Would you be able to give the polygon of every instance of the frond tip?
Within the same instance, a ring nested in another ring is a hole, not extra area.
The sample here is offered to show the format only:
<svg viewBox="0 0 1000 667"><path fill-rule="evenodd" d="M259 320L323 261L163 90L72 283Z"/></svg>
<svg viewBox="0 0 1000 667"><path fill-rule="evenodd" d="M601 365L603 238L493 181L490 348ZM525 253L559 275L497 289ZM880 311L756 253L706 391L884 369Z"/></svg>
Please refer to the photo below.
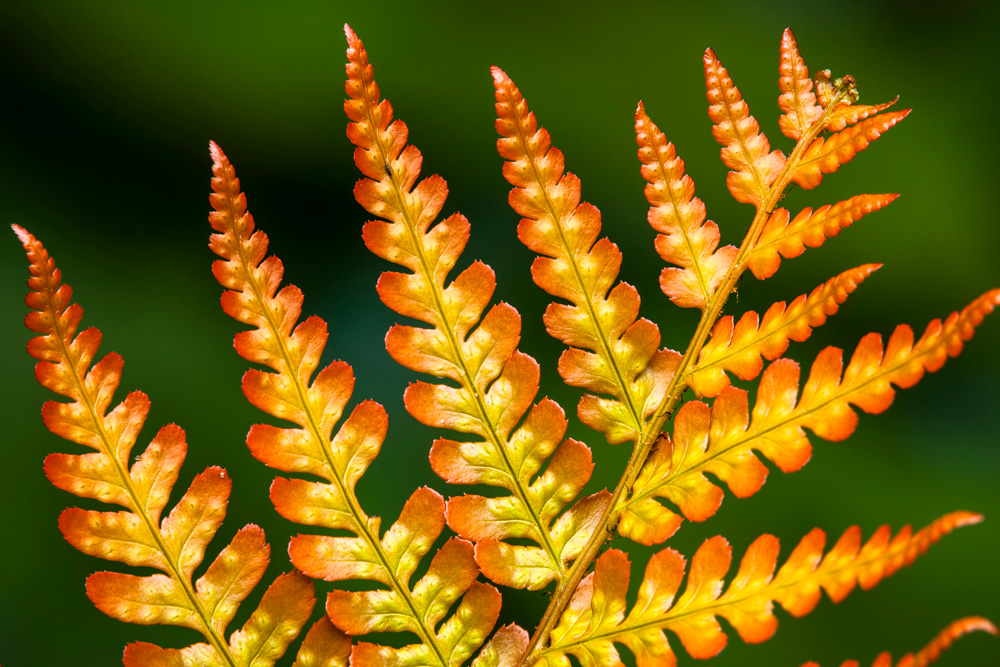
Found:
<svg viewBox="0 0 1000 667"><path fill-rule="evenodd" d="M959 638L966 634L976 631L983 631L996 636L998 631L995 625L987 619L980 617L967 617L953 622L932 639L927 645L914 655L903 656L897 667L926 667L937 660L941 653L946 650Z"/></svg>
<svg viewBox="0 0 1000 667"><path fill-rule="evenodd" d="M680 357L676 352L659 348L661 340L657 324L639 316L640 297L636 288L618 279L623 254L608 238L599 238L602 226L598 208L581 200L581 179L565 170L565 155L553 145L549 132L539 124L518 87L502 69L493 66L499 153L505 160L502 174L514 188L508 196L510 205L522 218L517 230L520 241L539 255L532 264L532 277L537 285L554 297L570 303L552 302L546 309L544 320L548 333L570 347L560 356L559 373L567 383L587 390L577 407L582 422L604 434L610 444L640 440L648 429L649 420L663 398ZM706 252L714 251L711 229L705 230L703 242ZM697 218L696 203L690 214Z"/></svg>
<svg viewBox="0 0 1000 667"><path fill-rule="evenodd" d="M678 306L705 309L730 268L737 254L737 248L731 245L718 248L720 236L717 223L706 221L705 205L694 193L694 182L685 171L685 165L672 144L646 114L644 105L640 103L635 114L635 129L642 176L647 182L644 191L650 206L647 218L651 226L660 233L655 242L655 247L662 258L676 267L666 267L661 273L660 284L662 291Z"/></svg>
<svg viewBox="0 0 1000 667"><path fill-rule="evenodd" d="M281 574L268 589L247 624L226 638L227 629L241 604L259 584L268 564L270 551L260 527L244 526L195 581L193 577L224 518L232 484L223 469L212 466L197 476L175 506L161 519L188 450L183 431L175 425L163 426L143 453L132 462L132 451L150 408L149 398L136 390L108 412L121 378L122 358L112 352L92 366L102 336L95 327L77 333L83 310L70 302L71 291L42 244L22 227L13 227L31 262L26 326L40 335L28 342L29 353L37 359L36 376L43 387L72 400L68 403L49 401L43 406L43 419L50 432L95 451L84 455L52 454L45 459L45 473L54 485L73 494L125 508L117 512L67 508L60 516L59 527L67 541L80 551L104 559L156 570L156 574L141 576L116 572L98 572L87 578L87 595L99 610L116 619L137 624L163 624L192 628L207 640L177 651L139 642L126 648L125 664L131 667L151 665L268 666L281 657L308 619L315 602L312 583L299 573Z"/></svg>
<svg viewBox="0 0 1000 667"><path fill-rule="evenodd" d="M759 124L749 111L748 105L713 51L708 49L703 57L710 118L714 124L712 131L715 138L723 147L721 152L723 163L732 170L727 177L727 185L733 197L739 202L752 204L759 208L767 198L770 188L784 168L786 161L784 154L778 150L771 151L769 140L760 130Z"/></svg>
<svg viewBox="0 0 1000 667"><path fill-rule="evenodd" d="M818 104L813 88L813 82L803 59L799 52L797 43L791 29L786 29L783 34L780 50L780 70L779 86L781 93L778 100L779 106L783 113L779 120L781 131L791 139L799 140L823 114L823 107Z"/></svg>

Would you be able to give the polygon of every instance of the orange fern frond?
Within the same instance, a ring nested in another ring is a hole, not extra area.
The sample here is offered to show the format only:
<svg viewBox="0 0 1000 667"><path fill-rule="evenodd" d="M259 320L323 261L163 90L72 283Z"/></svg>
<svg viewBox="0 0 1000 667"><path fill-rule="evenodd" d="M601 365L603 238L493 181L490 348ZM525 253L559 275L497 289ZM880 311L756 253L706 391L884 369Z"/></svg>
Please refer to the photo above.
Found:
<svg viewBox="0 0 1000 667"><path fill-rule="evenodd" d="M778 99L779 108L784 112L779 118L779 126L784 135L798 141L823 114L823 107L818 104L813 88L813 83L803 59L799 52L797 43L791 29L786 28L782 36L779 60L779 86L781 93Z"/></svg>
<svg viewBox="0 0 1000 667"><path fill-rule="evenodd" d="M998 633L996 628L989 620L979 617L967 617L953 622L943 630L925 647L916 654L906 654L896 663L896 667L926 667L937 660L941 653L948 648L960 637L974 631L983 631L994 635ZM874 661L872 667L891 667L893 663L889 652L882 652ZM858 667L859 663L855 660L849 660L842 663L841 667ZM820 667L814 662L807 662L801 667Z"/></svg>
<svg viewBox="0 0 1000 667"><path fill-rule="evenodd" d="M835 107L825 123L824 128L826 130L837 132L860 121L875 115L895 105L898 101L898 97L886 103L874 105L852 104L840 104Z"/></svg>
<svg viewBox="0 0 1000 667"><path fill-rule="evenodd" d="M860 152L910 113L909 109L900 111L889 112L865 118L853 126L827 137L819 137L812 142L802 155L791 174L790 179L806 189L814 188L821 182L824 175L837 171L840 166L850 161Z"/></svg>
<svg viewBox="0 0 1000 667"><path fill-rule="evenodd" d="M833 205L822 206L814 211L808 206L789 221L790 215L787 209L779 208L772 213L765 223L759 237L747 257L747 266L757 278L762 280L773 276L779 268L782 256L787 259L797 257L803 253L806 246L815 248L821 246L828 238L832 238L867 214L882 208L895 200L899 196L895 194L859 195Z"/></svg>
<svg viewBox="0 0 1000 667"><path fill-rule="evenodd" d="M499 153L504 158L503 175L514 187L509 196L509 204L522 218L517 234L524 245L540 255L532 264L532 278L544 291L573 305L553 303L547 307L544 319L547 332L570 347L559 359L559 372L567 383L594 392L583 396L577 408L581 421L604 434L610 444L640 440L649 419L663 398L681 356L670 350L659 350L660 334L656 324L638 317L640 298L633 286L617 280L622 258L617 246L606 238L597 240L602 227L598 208L581 200L580 180L564 170L564 155L552 145L549 133L539 125L518 88L502 70L493 66Z"/></svg>
<svg viewBox="0 0 1000 667"><path fill-rule="evenodd" d="M864 279L882 265L867 264L844 272L816 288L809 295L800 295L787 306L783 301L772 305L761 319L755 311L746 312L735 325L733 316L727 316L718 320L709 339L701 350L697 364L692 368L689 383L699 395L710 397L718 395L730 382L726 372L730 372L743 380L752 380L760 373L763 364L762 359L775 360L785 352L790 341L803 342L811 335L812 329L825 323L826 319L837 312L839 307Z"/></svg>
<svg viewBox="0 0 1000 667"><path fill-rule="evenodd" d="M756 403L751 416L746 391L729 386L718 395L712 407L698 400L686 403L675 417L672 440L664 435L640 472L625 505L618 528L621 534L644 545L662 542L676 531L681 518L654 500L661 497L675 504L689 520L702 521L717 512L724 492L704 475L709 472L727 484L736 497L747 497L762 488L768 470L750 451L757 450L785 472L797 471L808 461L812 449L803 427L825 440L842 441L853 432L858 419L851 405L870 413L880 413L889 407L895 394L892 385L907 389L921 379L925 371L937 371L948 357L957 355L983 318L1000 303L1000 289L983 295L959 313L953 313L944 323L935 319L915 344L912 329L905 325L896 328L884 351L880 336L872 333L862 339L845 371L840 350L829 346L818 355L799 398L799 364L783 358L770 365L761 378Z"/></svg>
<svg viewBox="0 0 1000 667"><path fill-rule="evenodd" d="M661 289L677 306L705 308L733 263L738 250L732 245L719 249L719 229L716 223L706 220L705 204L694 195L694 182L685 172L683 160L677 156L675 147L649 118L641 102L635 114L635 127L642 176L647 182L644 192L650 205L648 220L651 226L661 234L656 237L655 246L663 260L677 266L663 269L660 278Z"/></svg>
<svg viewBox="0 0 1000 667"><path fill-rule="evenodd" d="M122 357L112 352L93 364L102 336L95 327L78 332L84 310L70 301L72 292L43 245L23 228L13 226L31 262L26 327L39 334L28 343L28 352L37 359L36 376L42 386L72 401L68 403L48 401L42 411L45 426L56 435L96 451L82 455L52 454L45 459L45 474L54 485L77 496L119 506L126 511L112 512L68 508L60 515L59 528L70 545L87 554L137 567L153 568L159 573L145 576L101 571L87 578L87 595L102 612L126 623L180 625L200 632L207 641L176 651L141 642L127 647L124 664L137 667L159 663L159 656L168 656L179 665L272 665L299 633L314 607L313 585L298 573L282 574L270 585L250 620L226 640L226 631L240 605L260 582L270 558L262 529L252 524L244 526L195 581L193 577L224 518L232 484L223 469L211 466L199 475L166 517L162 517L188 450L183 430L174 424L163 427L130 467L132 451L150 409L149 398L137 390L108 412L121 379Z"/></svg>
<svg viewBox="0 0 1000 667"><path fill-rule="evenodd" d="M796 618L814 610L823 589L834 603L842 601L857 585L866 591L916 559L944 535L959 527L979 522L981 516L960 511L941 518L914 534L907 526L892 538L888 526L883 526L862 546L860 529L853 527L847 531L824 557L825 534L817 528L804 537L776 573L779 539L766 534L751 543L728 587L723 582L731 566L732 550L723 537L710 538L699 548L692 560L684 592L678 596L685 572L685 559L673 549L663 549L649 560L636 602L626 616L630 564L625 553L612 548L597 560L594 572L584 579L552 634L550 646L540 652L542 665L564 665L567 653L576 656L585 664L601 667L621 664L615 644L627 645L640 667L676 664L676 657L664 631L675 633L691 657L703 659L717 655L728 643L718 619L724 617L746 643L766 642L777 629L778 622L772 611L775 602Z"/></svg>
<svg viewBox="0 0 1000 667"><path fill-rule="evenodd" d="M766 198L769 190L785 166L785 157L780 150L771 151L768 139L761 131L755 118L751 115L747 104L713 51L709 48L703 57L710 118L714 124L712 130L714 137L723 147L721 153L724 164L732 170L727 176L727 185L733 197L738 201L752 204L759 208Z"/></svg>
<svg viewBox="0 0 1000 667"><path fill-rule="evenodd" d="M296 424L291 429L255 424L246 441L255 458L281 471L318 476L323 482L277 477L271 488L271 499L280 514L293 522L349 532L352 536L302 535L293 537L288 550L294 565L307 575L328 580L362 579L383 584L387 589L348 594L336 590L328 596L327 611L335 624L350 634L411 631L420 643L400 649L363 644L353 647L352 665L381 664L391 656L402 664L421 663L449 667L480 645L492 628L499 612L500 596L494 588L474 582L478 574L469 542L453 539L439 550L426 574L412 585L412 575L444 528L444 500L432 489L418 489L406 503L398 521L380 538L380 518L366 515L355 494L355 485L380 450L387 424L384 408L370 400L358 404L334 435L336 425L353 390L354 375L349 365L339 360L316 372L327 338L326 323L315 315L297 324L304 295L294 286L279 288L284 270L278 257L266 257L268 238L255 228L232 165L218 146L212 143L213 171L210 223L217 233L212 235L210 246L222 259L213 263L213 273L226 290L222 298L223 311L253 329L236 335L236 351L246 359L269 367L273 372L248 370L242 386L249 401L271 416ZM439 628L452 603L463 599L454 615Z"/></svg>
<svg viewBox="0 0 1000 667"><path fill-rule="evenodd" d="M447 280L469 239L469 222L458 213L434 224L447 196L446 182L436 175L419 182L421 156L416 146L406 145L408 131L402 120L393 121L389 101L382 101L362 41L348 28L347 102L348 134L357 147L354 159L366 177L355 186L356 198L365 208L386 221L368 221L363 232L365 243L374 253L410 271L383 273L377 285L381 300L393 310L431 325L432 329L394 324L386 338L386 347L395 360L413 370L453 380L460 386L419 382L410 386L404 395L407 410L422 423L479 436L478 442L459 442L444 438L435 441L430 457L433 470L446 481L463 484L486 484L504 489L510 494L491 498L469 494L448 500L447 523L460 535L476 542L476 560L486 577L504 585L535 590L563 578L567 564L578 556L607 504L607 491L585 498L568 507L589 480L593 466L590 450L577 440L562 441L568 424L561 408L548 398L534 404L539 385L539 364L517 349L521 323L517 310L502 302L483 315L496 287L492 269L476 261L447 285ZM514 538L531 540L534 546L507 543Z"/></svg>

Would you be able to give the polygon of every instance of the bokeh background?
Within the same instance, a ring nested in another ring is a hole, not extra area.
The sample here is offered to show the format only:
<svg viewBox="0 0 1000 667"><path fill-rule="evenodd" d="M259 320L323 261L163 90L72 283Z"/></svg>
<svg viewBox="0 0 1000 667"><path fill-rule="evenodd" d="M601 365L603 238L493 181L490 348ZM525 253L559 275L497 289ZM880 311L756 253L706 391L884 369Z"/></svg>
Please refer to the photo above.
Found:
<svg viewBox="0 0 1000 667"><path fill-rule="evenodd" d="M210 555L248 521L263 524L273 547L270 577L290 567L284 548L295 528L275 515L266 495L273 474L250 457L242 439L260 415L243 400L238 381L247 366L230 347L236 325L220 312L208 247L209 138L220 142L236 165L256 218L307 298L305 309L331 322L328 358L345 358L357 373L356 400L373 396L390 410L390 432L382 454L358 487L369 511L394 519L405 497L420 483L458 494L432 476L425 454L437 432L417 424L402 408L402 390L415 376L392 363L381 340L396 317L377 301L373 284L387 265L367 252L359 234L367 215L351 198L357 176L343 128L343 23L350 22L366 42L381 85L425 156L425 172L444 175L452 192L445 211L462 210L474 224L465 262L482 257L499 275L498 297L519 307L525 330L522 348L543 363L543 391L572 411L579 393L565 388L554 370L560 346L545 335L540 320L547 300L529 280L530 253L519 244L495 145L490 64L500 65L515 79L583 182L585 199L601 208L606 232L625 253L623 276L644 294L643 314L659 323L666 344L682 350L696 321L663 298L635 153L632 114L639 99L678 147L726 243L739 243L752 211L729 198L705 107L700 55L709 45L717 51L775 146L791 150L777 128L777 52L782 28L793 27L809 67L856 75L864 103L899 98L914 114L815 191L790 193L789 208L831 203L860 192L900 192L903 197L822 247L789 262L767 283L746 279L727 309L734 314L804 293L838 272L865 262L886 263L809 342L789 352L805 364L826 344L851 349L862 334L909 322L919 329L1000 283L996 112L1000 3L988 1L789 2L447 3L369 2L206 3L46 2L8 0L0 5L0 217L34 232L56 257L92 324L126 360L123 388L149 392L153 406L143 444L162 423L177 422L186 429L191 449L180 485L211 463L226 466L235 482L229 516ZM791 476L775 471L759 494L741 502L730 495L712 521L683 527L670 545L690 555L706 537L723 533L739 553L763 531L781 536L785 553L815 525L835 536L857 522L868 536L881 523L923 525L949 510L983 511L988 521L947 538L913 567L835 607L827 599L806 619L782 618L777 636L762 646L745 646L737 637L711 665L799 665L810 658L830 667L852 657L868 665L880 650L913 651L954 618L978 613L1000 621L1000 495L996 481L1000 463L1000 318L993 316L958 359L900 396L887 415L862 418L856 436L839 445L817 441L812 463ZM123 625L98 613L84 595L85 576L107 565L73 551L56 530L57 513L77 500L49 486L40 467L46 453L73 449L42 429L38 411L47 394L34 383L22 320L26 264L12 234L0 247L0 401L3 423L0 496L0 661L6 666L118 664L124 644L139 639L180 646L197 638L189 631ZM570 434L590 443L599 465L592 488L613 484L628 453L576 424ZM953 647L941 665L1000 664L1000 642L976 635ZM541 596L511 592L502 617L532 627L546 601ZM644 555L633 554L637 579Z"/></svg>

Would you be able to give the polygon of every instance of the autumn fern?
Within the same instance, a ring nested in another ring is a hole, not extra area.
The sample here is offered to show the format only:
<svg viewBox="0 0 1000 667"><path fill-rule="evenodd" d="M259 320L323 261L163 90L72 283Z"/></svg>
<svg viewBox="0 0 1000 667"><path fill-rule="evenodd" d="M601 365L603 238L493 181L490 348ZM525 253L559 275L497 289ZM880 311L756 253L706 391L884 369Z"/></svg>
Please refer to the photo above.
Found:
<svg viewBox="0 0 1000 667"><path fill-rule="evenodd" d="M316 579L326 591L324 611L298 647L295 667L521 667L617 667L625 649L639 667L672 667L685 657L712 659L734 635L751 644L769 640L779 625L776 606L794 618L811 613L823 595L838 603L856 588L868 590L913 561L952 530L983 520L975 512L951 511L920 530L880 528L865 540L855 525L828 547L823 530L812 530L782 559L778 539L766 533L736 552L722 536L711 537L687 557L666 543L688 521L705 521L717 512L728 488L739 499L760 491L771 463L785 473L801 469L812 455L807 431L824 440L844 440L857 428L857 410L879 414L891 405L896 389L909 387L956 355L1000 299L998 288L916 334L901 324L884 344L878 333L864 336L846 361L842 350L828 346L804 367L785 354L828 320L881 265L863 263L762 312L723 313L747 270L759 280L897 198L895 194L864 194L794 212L782 207L788 187L814 188L909 114L887 104L861 105L854 77L809 72L790 29L779 46L779 128L793 144L787 154L767 138L720 58L710 49L702 58L710 118L734 200L753 208L743 240L723 245L732 230L712 222L676 147L640 102L633 123L653 248L664 263L658 282L667 300L699 317L689 341L672 350L656 323L641 315L639 290L620 279L623 253L605 234L600 214L509 74L493 67L497 146L519 240L535 255L530 276L551 298L540 324L565 347L554 367L565 383L581 392L575 416L594 433L592 446L625 445L630 453L613 489L586 493L595 466L590 446L566 435L570 420L555 400L538 396L543 367L520 348L523 321L513 305L495 301L496 274L478 259L459 269L473 226L462 214L443 215L449 187L438 175L422 176L423 157L380 89L362 40L347 25L346 129L360 174L354 198L373 218L360 227L366 248L392 265L376 282L377 297L403 320L389 328L384 347L397 363L422 375L402 394L408 414L436 432L428 446L430 467L445 483L414 490L391 523L367 512L356 488L385 445L389 416L378 402L353 402L354 370L344 360L326 363L328 324L316 315L303 318L304 294L284 281L284 268L250 214L235 168L217 144L210 143L213 273L223 287L222 310L243 325L233 347L252 367L243 375L242 392L269 420L251 427L245 442L254 458L282 473L270 486L270 499L281 517L301 527L287 547L294 572L277 576L241 630L227 629L239 606L258 585L271 556L260 527L245 526L208 566L199 568L225 514L231 483L220 467L204 471L163 518L187 448L181 429L165 426L133 464L131 454L150 405L144 393L133 392L111 409L123 362L113 353L94 363L101 333L78 329L82 313L41 243L16 225L31 266L28 327L40 335L29 343L40 384L71 401L46 403L42 417L50 431L94 451L48 456L44 471L55 486L118 507L120 512L66 509L58 524L70 544L88 554L143 569L142 574L98 573L89 578L86 592L100 610L125 622L188 626L205 640L179 650L138 642L125 648L125 665L271 665L284 654L311 617ZM901 658L896 667L923 667L967 631L997 632L984 618L970 617L953 622L924 649ZM548 602L543 615L497 627L505 587L540 592ZM890 655L881 654L874 667L892 667Z"/></svg>

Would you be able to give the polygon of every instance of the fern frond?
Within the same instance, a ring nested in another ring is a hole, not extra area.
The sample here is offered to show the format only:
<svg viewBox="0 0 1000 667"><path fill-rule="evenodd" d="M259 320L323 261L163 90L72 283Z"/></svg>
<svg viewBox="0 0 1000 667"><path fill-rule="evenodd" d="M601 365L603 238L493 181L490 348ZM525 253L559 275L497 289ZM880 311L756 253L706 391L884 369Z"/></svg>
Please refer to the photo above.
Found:
<svg viewBox="0 0 1000 667"><path fill-rule="evenodd" d="M762 488L768 470L750 451L757 450L785 472L797 471L808 461L812 450L803 428L826 440L840 441L851 435L858 421L852 405L872 414L888 409L894 396L893 384L904 389L914 385L926 371L937 371L949 357L957 355L983 318L1000 303L1000 290L992 290L958 313L953 313L943 324L938 320L931 322L918 342L914 343L912 329L905 325L896 328L884 351L880 336L872 333L862 339L845 371L840 350L829 346L818 355L799 398L799 367L794 361L779 358L762 374L753 413L749 413L747 392L729 386L718 395L712 407L700 401L689 401L676 414L672 439L664 436L646 461L626 502L618 528L621 534L644 545L662 542L676 531L681 519L653 498L664 498L676 505L689 520L702 521L717 512L724 492L704 475L710 473L727 484L736 497L747 497Z"/></svg>
<svg viewBox="0 0 1000 667"><path fill-rule="evenodd" d="M589 480L593 466L590 450L581 442L563 438L568 424L561 408L548 398L534 404L539 384L539 367L533 358L517 350L521 324L517 310L502 302L483 315L496 287L492 269L476 261L448 284L447 280L469 238L469 222L458 213L434 224L448 194L444 180L435 175L418 182L422 158L416 146L406 145L408 132L403 121L393 121L389 101L382 101L362 41L348 28L347 102L348 134L357 147L354 159L366 177L355 186L356 198L365 208L386 221L368 221L363 232L366 245L374 253L409 270L383 273L378 282L379 298L394 311L432 325L432 329L395 324L388 333L385 346L396 361L410 369L455 381L459 386L419 382L409 386L404 397L407 410L420 422L478 436L480 441L460 442L444 438L435 441L430 457L433 470L446 481L463 484L486 484L504 489L510 494L491 498L469 494L448 500L447 523L460 535L476 542L476 561L489 579L511 587L537 589L563 578L567 564L578 556L607 504L607 491L571 503ZM506 542L515 538L531 540L533 546Z"/></svg>
<svg viewBox="0 0 1000 667"><path fill-rule="evenodd" d="M859 195L833 205L823 206L813 211L809 206L802 210L791 221L788 209L780 208L771 213L764 225L760 235L747 256L746 264L756 277L762 280L773 276L779 268L782 256L787 259L797 257L803 253L806 246L815 248L821 246L828 238L832 238L867 214L882 208L895 200L899 196L895 194Z"/></svg>
<svg viewBox="0 0 1000 667"><path fill-rule="evenodd" d="M68 508L60 515L59 528L69 543L86 554L160 572L146 577L115 572L97 572L87 579L87 595L102 612L125 623L178 625L198 631L208 641L178 651L144 643L130 645L125 654L126 666L158 665L159 656L168 654L177 665L272 665L299 633L315 605L312 583L297 573L280 575L270 586L250 620L226 640L226 629L244 600L260 582L269 561L269 549L261 529L253 524L243 527L196 581L192 576L224 519L232 483L222 468L211 467L199 474L167 516L161 519L188 450L183 430L173 424L163 427L130 467L132 451L150 409L149 398L137 390L108 412L121 379L122 357L112 352L93 364L102 336L95 327L78 332L84 310L70 301L72 293L43 245L23 228L13 226L31 262L26 327L39 334L28 343L28 352L37 359L36 376L42 386L72 401L68 403L48 401L42 409L44 423L52 433L96 451L84 455L52 454L45 459L45 474L55 486L78 496L120 506L126 511L112 512Z"/></svg>
<svg viewBox="0 0 1000 667"><path fill-rule="evenodd" d="M503 174L514 187L509 196L510 205L522 218L517 235L526 246L540 255L532 264L532 278L546 292L573 305L553 303L547 307L544 319L548 333L569 346L559 359L559 372L567 383L594 393L583 395L577 411L581 421L604 434L610 444L639 440L646 428L646 422L661 402L679 361L678 353L660 349L659 327L645 319L637 319L640 299L635 287L617 280L622 258L617 246L606 238L598 240L602 225L598 208L581 200L580 180L564 170L564 155L552 145L549 133L539 125L518 88L501 69L493 67L499 152L504 159Z"/></svg>
<svg viewBox="0 0 1000 667"><path fill-rule="evenodd" d="M728 371L743 380L752 380L760 373L763 364L762 359L775 360L785 352L790 341L803 342L811 335L812 329L825 323L826 319L837 312L839 307L864 279L882 265L867 264L844 272L816 288L808 295L800 295L787 306L783 301L772 305L761 319L755 311L746 312L736 324L732 315L718 320L709 339L701 350L697 364L692 367L689 383L699 395L709 397L717 396L729 384Z"/></svg>
<svg viewBox="0 0 1000 667"><path fill-rule="evenodd" d="M641 102L635 114L635 129L642 176L647 182L644 191L649 204L648 222L659 233L654 245L664 261L678 266L663 269L660 278L661 289L677 306L705 308L733 263L738 250L732 245L719 249L719 229L715 222L706 220L705 204L694 195L694 182L685 172L683 160L677 156L675 147L649 118Z"/></svg>
<svg viewBox="0 0 1000 667"><path fill-rule="evenodd" d="M782 36L779 60L779 86L781 93L778 99L779 108L784 112L779 118L779 127L784 135L798 141L823 114L823 107L818 104L813 88L813 82L803 59L799 52L797 43L791 29L786 28Z"/></svg>
<svg viewBox="0 0 1000 667"><path fill-rule="evenodd" d="M806 189L814 188L821 182L824 175L837 171L841 165L847 163L890 128L906 117L911 112L907 110L889 112L865 118L853 126L827 137L818 137L807 148L796 165L790 176L791 180Z"/></svg>
<svg viewBox="0 0 1000 667"><path fill-rule="evenodd" d="M979 617L967 617L953 622L943 630L926 646L916 654L910 653L905 655L896 663L896 667L924 667L936 661L940 654L959 638L964 635L974 631L983 631L996 635L998 630L989 620ZM874 661L872 667L891 667L893 663L889 652L882 652ZM854 660L849 660L842 663L841 667L858 667L858 662ZM807 662L801 667L820 667L814 662Z"/></svg>
<svg viewBox="0 0 1000 667"><path fill-rule="evenodd" d="M574 655L585 667L601 667L621 664L615 644L627 645L640 667L673 666L677 659L664 631L675 633L691 657L703 659L718 655L728 641L717 620L724 617L746 643L759 643L771 638L778 626L773 607L775 601L796 618L810 613L819 601L821 588L834 603L842 601L857 585L866 591L916 559L944 535L959 527L978 522L982 517L961 511L942 517L914 535L907 526L891 538L888 526L881 527L862 547L860 528L848 529L824 557L825 534L817 528L803 538L777 572L778 538L763 535L751 544L728 588L723 581L731 566L732 550L723 537L709 538L693 556L684 591L678 596L685 571L685 559L670 547L650 558L636 602L626 616L630 565L625 553L612 548L598 559L594 571L581 584L551 636L551 646L541 651L541 665L566 665L566 654Z"/></svg>
<svg viewBox="0 0 1000 667"><path fill-rule="evenodd" d="M755 118L751 115L747 104L713 51L709 48L703 57L710 118L714 124L712 130L714 137L723 147L721 153L724 164L732 170L727 176L727 185L733 197L738 201L751 204L759 208L766 199L770 188L784 168L786 159L780 150L771 151L768 139L761 131Z"/></svg>
<svg viewBox="0 0 1000 667"><path fill-rule="evenodd" d="M888 102L875 105L851 104L844 103L836 106L825 123L824 128L826 130L837 132L847 127L881 112L895 105L898 101L898 97Z"/></svg>
<svg viewBox="0 0 1000 667"><path fill-rule="evenodd" d="M293 563L307 575L328 580L363 579L383 584L387 589L349 594L334 590L327 599L327 611L336 625L351 634L385 631L410 631L420 643L399 650L364 644L353 647L352 664L364 666L374 653L384 652L400 658L399 664L457 665L487 637L499 613L500 595L494 588L474 583L479 571L472 557L472 545L462 540L450 540L435 556L427 573L412 586L409 579L444 528L444 500L434 491L419 488L406 503L398 521L380 538L380 518L366 515L355 494L355 485L380 450L387 424L384 408L370 400L358 404L334 435L333 431L353 390L353 372L348 364L337 360L316 373L327 338L326 322L313 315L297 325L304 295L294 286L279 288L284 270L279 258L267 255L267 237L255 228L232 165L218 146L212 143L213 171L210 223L216 231L209 246L223 259L212 264L215 276L227 290L221 299L224 312L253 329L236 335L236 351L246 359L269 367L273 372L248 370L242 386L248 400L271 416L296 424L291 429L255 424L246 441L255 458L281 471L317 476L322 482L277 477L271 488L271 499L280 514L293 522L349 532L352 536L300 535L293 537L288 550ZM461 598L457 612L438 629L450 605Z"/></svg>

